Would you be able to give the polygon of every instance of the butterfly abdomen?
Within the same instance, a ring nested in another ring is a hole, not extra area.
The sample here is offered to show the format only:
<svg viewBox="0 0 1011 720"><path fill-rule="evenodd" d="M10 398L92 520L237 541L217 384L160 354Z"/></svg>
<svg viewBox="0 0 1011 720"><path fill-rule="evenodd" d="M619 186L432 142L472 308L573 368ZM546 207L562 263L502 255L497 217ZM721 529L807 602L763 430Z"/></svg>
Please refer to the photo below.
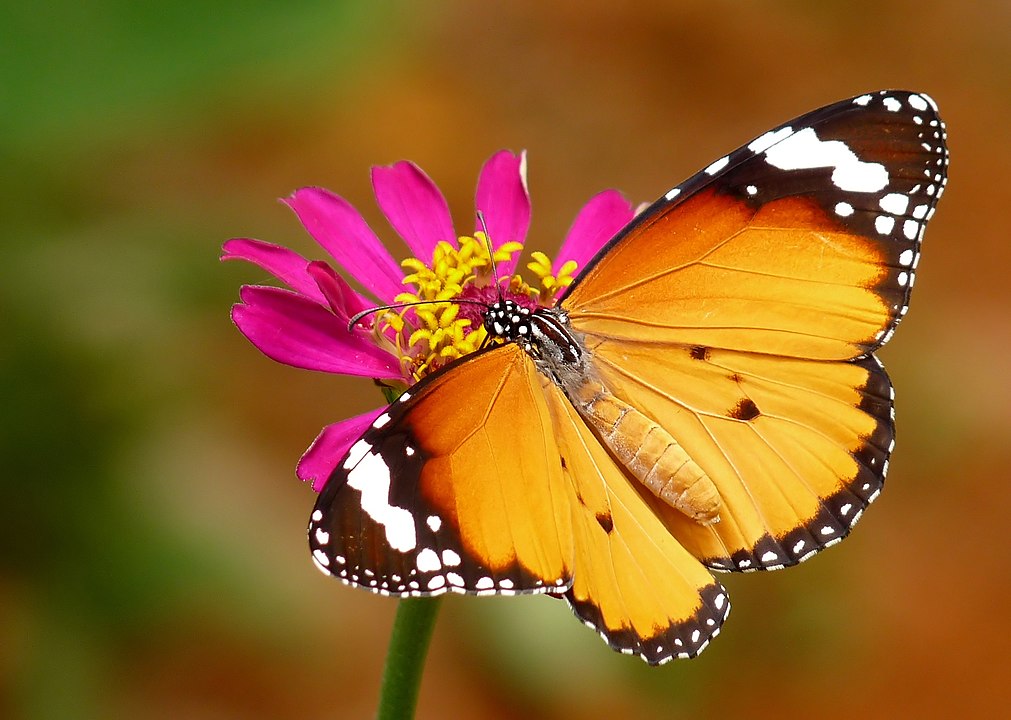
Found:
<svg viewBox="0 0 1011 720"><path fill-rule="evenodd" d="M719 521L720 496L713 482L691 458L685 450L664 428L630 405L616 397L599 381L588 379L580 387L570 390L569 396L580 412L626 469L660 499L701 524L711 524Z"/></svg>
<svg viewBox="0 0 1011 720"><path fill-rule="evenodd" d="M489 308L484 325L493 335L517 342L528 352L541 372L555 382L624 467L661 500L701 524L708 525L719 521L720 496L713 482L669 432L631 405L618 398L598 379L592 368L592 358L579 334L573 330L565 313L552 309L540 309L530 314L507 300Z"/></svg>

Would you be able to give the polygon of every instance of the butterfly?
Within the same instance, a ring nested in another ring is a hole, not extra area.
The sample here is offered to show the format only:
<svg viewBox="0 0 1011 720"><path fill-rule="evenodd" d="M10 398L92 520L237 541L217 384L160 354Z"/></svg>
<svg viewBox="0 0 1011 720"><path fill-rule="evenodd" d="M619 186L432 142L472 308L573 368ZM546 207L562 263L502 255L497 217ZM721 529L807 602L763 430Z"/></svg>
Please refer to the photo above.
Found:
<svg viewBox="0 0 1011 720"><path fill-rule="evenodd" d="M698 655L719 632L730 610L727 592L710 571L770 570L791 566L842 540L882 489L894 440L893 387L874 352L887 341L906 312L925 228L945 187L948 162L945 128L930 97L907 91L879 91L828 105L768 131L676 186L636 217L589 262L553 307L529 310L502 299L483 308L484 325L494 342L421 380L390 405L349 449L319 495L307 531L316 566L345 583L393 596L548 594L565 598L575 614L615 649L654 664Z"/></svg>

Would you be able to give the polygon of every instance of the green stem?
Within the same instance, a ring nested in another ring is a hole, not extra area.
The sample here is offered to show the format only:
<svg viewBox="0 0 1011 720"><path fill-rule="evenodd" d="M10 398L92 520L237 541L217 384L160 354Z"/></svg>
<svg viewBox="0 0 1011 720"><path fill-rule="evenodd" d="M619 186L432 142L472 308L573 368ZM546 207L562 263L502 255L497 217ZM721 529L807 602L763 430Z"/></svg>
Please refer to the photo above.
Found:
<svg viewBox="0 0 1011 720"><path fill-rule="evenodd" d="M412 598L400 600L394 623L381 685L379 705L377 716L378 720L400 720L414 717L427 651L442 598Z"/></svg>

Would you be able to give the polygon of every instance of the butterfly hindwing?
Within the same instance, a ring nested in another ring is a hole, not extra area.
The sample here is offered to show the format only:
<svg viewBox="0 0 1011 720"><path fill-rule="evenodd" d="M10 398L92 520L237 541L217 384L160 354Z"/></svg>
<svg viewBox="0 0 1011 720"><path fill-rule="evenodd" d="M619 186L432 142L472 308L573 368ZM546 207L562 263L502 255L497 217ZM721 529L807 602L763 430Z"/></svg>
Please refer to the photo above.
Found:
<svg viewBox="0 0 1011 720"><path fill-rule="evenodd" d="M723 586L666 530L623 469L616 463L555 384L545 382L564 471L574 491L572 526L575 540L574 581L566 596L575 613L618 651L639 656L651 664L660 664L676 657L694 657L718 634L731 606Z"/></svg>
<svg viewBox="0 0 1011 720"><path fill-rule="evenodd" d="M348 583L388 595L427 596L449 591L482 594L507 594L566 589L571 581L572 536L569 503L570 492L562 476L550 418L532 361L515 345L507 345L470 356L415 385L378 418L337 467L318 498L308 531L312 554L320 569Z"/></svg>
<svg viewBox="0 0 1011 720"><path fill-rule="evenodd" d="M643 413L658 418L714 483L720 495L719 523L700 525L643 490L643 495L678 540L707 566L722 570L771 569L795 564L844 537L882 487L894 433L889 380L874 356L846 363L787 358L723 350L698 351L690 348L664 348L611 340L592 345L597 367L608 386L621 397L632 398Z"/></svg>

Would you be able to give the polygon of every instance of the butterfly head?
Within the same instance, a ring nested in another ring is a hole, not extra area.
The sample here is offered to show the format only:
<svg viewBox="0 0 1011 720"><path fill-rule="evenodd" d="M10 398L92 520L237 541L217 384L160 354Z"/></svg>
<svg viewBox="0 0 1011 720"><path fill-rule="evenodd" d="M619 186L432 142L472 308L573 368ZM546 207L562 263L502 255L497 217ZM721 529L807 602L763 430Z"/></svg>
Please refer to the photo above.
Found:
<svg viewBox="0 0 1011 720"><path fill-rule="evenodd" d="M513 301L504 299L489 305L484 315L484 326L489 336L504 342L515 342L532 358L541 372L550 377L554 377L561 386L567 387L571 380L582 376L586 371L586 355L581 336L572 329L566 312L557 308L537 308L532 310Z"/></svg>
<svg viewBox="0 0 1011 720"><path fill-rule="evenodd" d="M489 336L507 342L518 342L528 346L532 334L531 321L531 310L510 299L500 299L486 307L483 318L483 325Z"/></svg>

